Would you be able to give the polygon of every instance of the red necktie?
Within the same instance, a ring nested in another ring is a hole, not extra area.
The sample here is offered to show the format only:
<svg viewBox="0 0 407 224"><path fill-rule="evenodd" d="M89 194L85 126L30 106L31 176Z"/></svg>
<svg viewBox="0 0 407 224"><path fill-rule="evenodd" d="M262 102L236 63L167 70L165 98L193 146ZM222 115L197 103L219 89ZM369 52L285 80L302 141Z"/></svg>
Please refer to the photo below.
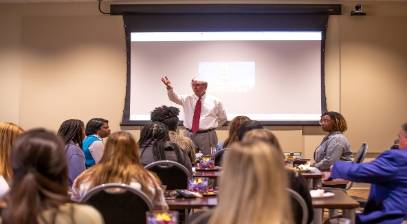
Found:
<svg viewBox="0 0 407 224"><path fill-rule="evenodd" d="M193 116L192 128L192 132L195 133L199 130L199 125L201 110L201 105L202 107L201 101L201 97L199 97L198 101L196 103Z"/></svg>

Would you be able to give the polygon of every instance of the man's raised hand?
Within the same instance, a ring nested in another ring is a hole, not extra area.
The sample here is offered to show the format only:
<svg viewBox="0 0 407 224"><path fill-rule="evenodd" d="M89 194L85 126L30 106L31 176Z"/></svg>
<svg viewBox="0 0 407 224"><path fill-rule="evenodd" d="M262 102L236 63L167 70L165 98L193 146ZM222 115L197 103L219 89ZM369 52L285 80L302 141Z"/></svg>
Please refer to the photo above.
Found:
<svg viewBox="0 0 407 224"><path fill-rule="evenodd" d="M168 78L167 76L163 76L162 75L161 80L168 90L172 89L173 88L171 84L171 82Z"/></svg>

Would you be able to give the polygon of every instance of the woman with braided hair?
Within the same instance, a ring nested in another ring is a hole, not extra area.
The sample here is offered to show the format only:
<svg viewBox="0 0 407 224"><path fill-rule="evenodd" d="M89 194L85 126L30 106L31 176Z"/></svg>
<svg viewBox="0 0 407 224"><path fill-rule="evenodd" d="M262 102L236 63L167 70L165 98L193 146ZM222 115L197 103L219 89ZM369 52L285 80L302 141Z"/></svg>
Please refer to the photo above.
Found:
<svg viewBox="0 0 407 224"><path fill-rule="evenodd" d="M141 152L140 158L143 165L146 165L156 161L163 160L171 160L179 163L183 165L192 173L192 165L190 160L188 156L185 151L181 150L178 145L170 141L169 136L168 130L167 126L160 122L149 122L141 129L139 144Z"/></svg>
<svg viewBox="0 0 407 224"><path fill-rule="evenodd" d="M73 182L77 176L81 173L86 169L85 162L85 156L82 150L82 144L85 137L84 124L81 120L75 119L70 119L63 122L60 127L58 131L58 135L61 136L65 144L65 153L68 164L68 168L69 186L72 186Z"/></svg>
<svg viewBox="0 0 407 224"><path fill-rule="evenodd" d="M195 145L191 139L185 136L180 132L179 132L177 128L178 126L179 120L178 116L180 111L178 108L171 106L167 106L163 105L163 106L155 108L151 113L151 121L156 122L160 122L166 125L168 129L170 141L178 145L182 150L186 152L189 157L191 162L194 163L196 159L195 155L197 150Z"/></svg>

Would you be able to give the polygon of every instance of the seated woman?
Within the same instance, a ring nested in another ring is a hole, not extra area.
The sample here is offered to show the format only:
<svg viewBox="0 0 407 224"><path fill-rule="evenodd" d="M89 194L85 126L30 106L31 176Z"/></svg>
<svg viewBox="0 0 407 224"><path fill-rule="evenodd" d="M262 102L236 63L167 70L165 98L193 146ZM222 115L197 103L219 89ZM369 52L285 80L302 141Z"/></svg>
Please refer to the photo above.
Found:
<svg viewBox="0 0 407 224"><path fill-rule="evenodd" d="M289 187L290 188L300 194L305 201L307 205L309 217L308 215L308 223L311 223L313 219L313 212L312 199L309 190L308 186L304 178L294 169L287 168ZM274 134L270 130L264 129L255 129L248 132L244 135L243 142L248 141L263 141L268 143L272 145L274 150L280 155L282 159L284 159L284 155L278 140ZM292 210L293 208L294 223L301 223L301 219L302 215L301 212L301 208L298 204L294 204Z"/></svg>
<svg viewBox="0 0 407 224"><path fill-rule="evenodd" d="M260 129L264 129L264 127L259 121L253 120L252 120L242 123L237 133L239 141L242 141L246 133L252 130Z"/></svg>
<svg viewBox="0 0 407 224"><path fill-rule="evenodd" d="M155 208L162 209L167 209L167 205L164 198L163 192L160 185L160 181L153 174L146 170L144 168L140 163L139 150L137 143L130 133L122 131L111 134L106 142L103 156L100 162L94 166L88 169L75 179L72 189L72 199L78 201L92 188L99 185L107 183L123 183L133 187L142 191L150 198Z"/></svg>
<svg viewBox="0 0 407 224"><path fill-rule="evenodd" d="M180 149L177 144L170 142L167 126L160 122L148 122L142 129L140 135L139 145L141 150L141 154L140 156L142 165L146 165L156 161L163 160L171 160L179 163L183 165L192 173L192 166L191 161L188 156L186 152Z"/></svg>
<svg viewBox="0 0 407 224"><path fill-rule="evenodd" d="M60 127L58 131L58 135L61 136L65 144L65 154L68 164L68 168L69 186L71 187L76 177L86 169L85 162L85 156L82 150L82 142L85 137L84 124L81 120L74 119L70 119L63 122Z"/></svg>
<svg viewBox="0 0 407 224"><path fill-rule="evenodd" d="M70 223L99 224L103 223L101 215L93 208L89 206L71 203L67 194L68 188L67 166L64 151L64 144L56 135L43 129L34 129L22 134L16 141L12 148L11 159L14 173L10 190L6 198L7 207L3 210L0 222L6 224L24 224L57 223L66 224Z"/></svg>
<svg viewBox="0 0 407 224"><path fill-rule="evenodd" d="M319 146L316 149L314 153L314 158L315 162L313 165L322 171L329 171L330 167L338 160L351 161L352 154L350 150L350 145L347 139L343 133L347 130L347 126L346 121L340 113L336 112L324 112L321 117L320 123L322 130L328 133L323 139Z"/></svg>
<svg viewBox="0 0 407 224"><path fill-rule="evenodd" d="M11 165L9 161L11 152L12 145L13 145L17 137L22 133L23 133L23 129L17 125L13 123L7 122L1 122L0 125L0 198L8 191L9 187L7 182L10 182L12 175L12 169Z"/></svg>
<svg viewBox="0 0 407 224"><path fill-rule="evenodd" d="M232 144L232 143L237 142L239 141L238 132L242 124L246 122L251 120L249 117L245 116L237 116L231 120L229 127L228 136L224 142L222 143L220 143L216 146L217 150L223 149L226 148Z"/></svg>
<svg viewBox="0 0 407 224"><path fill-rule="evenodd" d="M223 173L220 178L219 203L210 215L204 214L193 219L191 223L231 224L246 224L250 223L261 224L277 223L275 224L293 223L289 211L290 206L288 193L286 189L287 185L287 177L284 166L284 162L277 150L269 144L259 141L248 141L243 143L236 143L232 144L227 153L223 164Z"/></svg>
<svg viewBox="0 0 407 224"><path fill-rule="evenodd" d="M186 152L192 163L195 163L196 159L195 152L196 154L196 147L191 139L178 132L177 128L178 126L179 120L178 116L180 112L178 108L171 106L164 106L159 107L155 108L151 113L151 121L156 122L160 122L166 125L169 131L169 135L170 141L177 144L182 150Z"/></svg>

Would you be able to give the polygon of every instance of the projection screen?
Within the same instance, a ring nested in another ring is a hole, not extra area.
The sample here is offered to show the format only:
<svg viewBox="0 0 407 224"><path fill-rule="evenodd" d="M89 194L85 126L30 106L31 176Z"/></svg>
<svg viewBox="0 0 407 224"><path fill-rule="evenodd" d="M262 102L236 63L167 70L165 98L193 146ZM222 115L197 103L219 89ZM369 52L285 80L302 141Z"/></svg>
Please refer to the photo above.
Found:
<svg viewBox="0 0 407 224"><path fill-rule="evenodd" d="M130 107L130 120L139 121L149 120L151 111L156 107L162 105L180 106L168 101L166 90L160 81L160 76L165 75L172 81L175 91L180 94L192 94L190 81L197 76L209 81L207 93L222 99L229 120L238 115L247 115L252 119L264 121L318 121L321 113L321 32L131 32L131 84Z"/></svg>

